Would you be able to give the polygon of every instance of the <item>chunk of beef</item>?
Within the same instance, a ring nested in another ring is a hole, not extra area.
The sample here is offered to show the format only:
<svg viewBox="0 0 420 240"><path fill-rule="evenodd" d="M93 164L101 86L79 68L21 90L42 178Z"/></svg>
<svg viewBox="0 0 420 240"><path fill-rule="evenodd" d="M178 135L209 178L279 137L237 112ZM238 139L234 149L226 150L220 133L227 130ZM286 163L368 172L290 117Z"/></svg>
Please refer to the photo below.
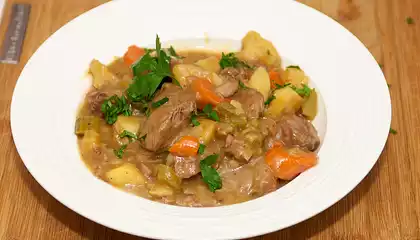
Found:
<svg viewBox="0 0 420 240"><path fill-rule="evenodd" d="M222 142L220 142L214 141L207 145L203 154L198 156L190 157L184 157L172 156L174 164L175 173L176 173L178 177L183 178L189 178L197 174L201 171L200 166L199 164L201 160L213 154L219 154L219 159L223 159L224 155L223 151L220 150L222 146L221 147ZM172 164L172 158L170 163L166 163L170 165Z"/></svg>
<svg viewBox="0 0 420 240"><path fill-rule="evenodd" d="M93 90L87 94L87 103L92 114L96 115L97 116L102 116L101 107L102 103L108 98L108 95L105 93L97 90Z"/></svg>
<svg viewBox="0 0 420 240"><path fill-rule="evenodd" d="M237 92L239 86L239 82L236 80L225 80L221 85L216 87L215 92L223 97L229 97L236 93L236 90Z"/></svg>
<svg viewBox="0 0 420 240"><path fill-rule="evenodd" d="M233 155L236 159L241 160L249 161L251 158L253 154L253 152L246 143L244 138L240 136L238 136L228 135L226 139L225 150L226 153Z"/></svg>
<svg viewBox="0 0 420 240"><path fill-rule="evenodd" d="M196 109L195 94L191 91L189 89L183 90L181 88L169 86L170 87L165 88L156 96L154 102L165 97L169 98L168 102L153 111L145 123L144 127L141 132L141 136L147 134L143 144L146 149L152 151L158 151L167 148L174 140L177 135L189 124L191 113Z"/></svg>
<svg viewBox="0 0 420 240"><path fill-rule="evenodd" d="M261 194L265 194L273 191L277 189L278 188L278 184L277 179L269 166L265 163L264 158L265 157L261 156L250 160L249 164L254 166L255 171L254 178L254 191Z"/></svg>
<svg viewBox="0 0 420 240"><path fill-rule="evenodd" d="M247 68L243 67L233 68L234 67L229 67L222 70L219 75L221 78L230 81L236 81L236 82L240 81L244 82L248 82L251 77L253 72L252 69Z"/></svg>
<svg viewBox="0 0 420 240"><path fill-rule="evenodd" d="M266 140L266 147L271 148L276 141L280 141L284 146L289 147L299 147L310 151L314 151L318 148L320 144L320 140L316 130L313 126L310 121L306 120L304 117L291 114L289 115L285 115L281 117L276 126L276 131L274 135L269 136Z"/></svg>
<svg viewBox="0 0 420 240"><path fill-rule="evenodd" d="M253 198L257 196L260 196L273 191L277 189L278 183L274 175L268 165L264 162L264 158L260 157L249 163L228 171L219 171L222 179L222 189L216 192L218 199L223 200L223 204L228 202L230 197L234 196L238 199L248 200Z"/></svg>
<svg viewBox="0 0 420 240"><path fill-rule="evenodd" d="M189 178L199 173L200 172L200 168L199 161L197 157L182 157L176 156L174 157L175 161L174 167L176 175L181 178Z"/></svg>
<svg viewBox="0 0 420 240"><path fill-rule="evenodd" d="M238 91L232 98L232 99L241 103L242 105L243 110L245 111L248 118L256 118L260 117L264 109L264 98L262 94L257 91L253 89L246 89Z"/></svg>
<svg viewBox="0 0 420 240"><path fill-rule="evenodd" d="M265 118L261 119L259 127L261 132L264 136L273 135L275 135L276 129L276 121L271 118Z"/></svg>

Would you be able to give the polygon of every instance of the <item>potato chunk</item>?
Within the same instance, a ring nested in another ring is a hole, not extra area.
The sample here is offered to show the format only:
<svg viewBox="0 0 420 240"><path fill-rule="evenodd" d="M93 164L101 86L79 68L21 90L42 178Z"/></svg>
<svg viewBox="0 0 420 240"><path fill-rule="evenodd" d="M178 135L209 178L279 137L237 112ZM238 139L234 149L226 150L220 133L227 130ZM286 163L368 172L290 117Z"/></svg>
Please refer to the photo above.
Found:
<svg viewBox="0 0 420 240"><path fill-rule="evenodd" d="M263 95L266 101L270 92L270 80L269 75L267 71L264 67L259 67L253 74L250 79L248 83L249 88L253 88L259 92Z"/></svg>
<svg viewBox="0 0 420 240"><path fill-rule="evenodd" d="M149 192L150 195L157 197L168 197L173 195L174 194L174 190L172 188L165 184L161 183L158 182L158 183L151 185Z"/></svg>
<svg viewBox="0 0 420 240"><path fill-rule="evenodd" d="M265 115L273 117L277 117L279 116L284 112L295 112L299 109L301 105L303 100L301 96L295 92L292 88L288 87L287 87L276 90L274 93L275 98L270 104L265 114Z"/></svg>
<svg viewBox="0 0 420 240"><path fill-rule="evenodd" d="M213 139L215 134L216 128L216 122L213 121L208 119L199 119L200 125L198 126L196 126L192 129L190 134L193 136L197 137L200 141L200 143L206 144L210 143Z"/></svg>
<svg viewBox="0 0 420 240"><path fill-rule="evenodd" d="M262 38L260 34L254 31L249 31L246 35L242 40L242 50L238 53L238 57L244 60L253 61L259 61L269 66L281 66L281 59L276 49L272 43L266 39Z"/></svg>
<svg viewBox="0 0 420 240"><path fill-rule="evenodd" d="M212 72L217 73L219 72L221 67L220 66L218 57L212 56L205 59L200 60L195 63L197 65L208 71Z"/></svg>
<svg viewBox="0 0 420 240"><path fill-rule="evenodd" d="M188 77L193 77L207 79L217 86L221 84L223 81L216 73L212 72L209 71L197 65L193 64L177 64L179 65L175 65L173 69L173 73L175 78L180 84L183 88L189 86L191 82L191 78Z"/></svg>
<svg viewBox="0 0 420 240"><path fill-rule="evenodd" d="M91 61L89 70L92 75L93 79L93 86L97 89L103 86L104 85L114 82L116 82L118 78L103 64L97 60L95 59Z"/></svg>
<svg viewBox="0 0 420 240"><path fill-rule="evenodd" d="M159 181L167 183L170 186L176 189L179 189L181 186L181 180L176 174L173 168L170 167L166 165L160 164L157 167L157 178Z"/></svg>
<svg viewBox="0 0 420 240"><path fill-rule="evenodd" d="M140 171L134 164L128 163L124 163L124 164L107 172L106 175L106 179L112 184L118 187L123 187L128 184L131 185L144 185L145 183L145 179L143 175Z"/></svg>
<svg viewBox="0 0 420 240"><path fill-rule="evenodd" d="M294 66L292 67L287 67L285 71L281 73L282 77L282 79L286 82L284 83L289 83L299 88L300 88L304 85L303 84L307 85L308 83L309 78L305 75L304 71L299 68L300 67Z"/></svg>
<svg viewBox="0 0 420 240"><path fill-rule="evenodd" d="M303 102L302 108L302 112L309 120L313 120L316 117L318 109L318 98L317 94L315 90L312 90L310 95L304 103Z"/></svg>
<svg viewBox="0 0 420 240"><path fill-rule="evenodd" d="M137 135L138 132L142 123L142 121L140 117L132 116L127 116L120 115L117 119L113 126L116 133L119 134L120 134L125 130L134 134Z"/></svg>

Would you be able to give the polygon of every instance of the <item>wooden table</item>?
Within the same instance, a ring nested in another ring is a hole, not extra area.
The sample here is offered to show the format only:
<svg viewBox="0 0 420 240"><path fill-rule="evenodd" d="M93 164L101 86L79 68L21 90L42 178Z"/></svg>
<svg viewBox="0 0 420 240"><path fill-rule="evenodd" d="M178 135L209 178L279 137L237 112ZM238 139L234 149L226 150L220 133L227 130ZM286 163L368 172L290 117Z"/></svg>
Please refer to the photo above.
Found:
<svg viewBox="0 0 420 240"><path fill-rule="evenodd" d="M399 133L391 136L378 162L368 176L347 196L332 207L313 218L290 228L254 239L336 239L340 240L351 239L411 240L420 239L420 47L420 0L300 0L305 3L323 12L337 20L355 34L368 47L379 63L383 65L384 72L389 82L393 106L393 126ZM0 31L2 39L9 19L9 12L12 2L26 2L32 4L29 26L20 63L16 65L0 64L0 208L0 240L90 239L140 239L104 227L82 217L65 207L49 195L32 177L24 166L14 146L10 128L10 103L15 82L28 59L45 39L60 27L78 15L107 1L101 0L8 0ZM414 18L415 24L407 24L406 19L409 15Z"/></svg>

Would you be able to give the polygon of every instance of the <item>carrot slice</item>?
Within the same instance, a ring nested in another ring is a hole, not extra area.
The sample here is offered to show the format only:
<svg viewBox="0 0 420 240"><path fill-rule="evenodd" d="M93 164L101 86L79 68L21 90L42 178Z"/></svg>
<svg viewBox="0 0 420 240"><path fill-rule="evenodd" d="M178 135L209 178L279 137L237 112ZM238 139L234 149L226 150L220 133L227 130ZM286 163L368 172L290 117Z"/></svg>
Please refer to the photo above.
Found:
<svg viewBox="0 0 420 240"><path fill-rule="evenodd" d="M138 47L134 45L130 46L125 54L124 53L123 59L126 65L130 66L135 62L141 57L145 54L145 49L143 48Z"/></svg>
<svg viewBox="0 0 420 240"><path fill-rule="evenodd" d="M199 139L195 137L191 136L183 136L173 145L169 148L169 152L175 155L180 156L187 157L192 156L196 156L199 148Z"/></svg>
<svg viewBox="0 0 420 240"><path fill-rule="evenodd" d="M274 147L266 153L265 160L272 170L278 179L279 178L285 180L291 180L299 174L312 167L316 165L317 161L316 153L310 152L306 152L296 148L292 149L288 151L284 148L280 147Z"/></svg>
<svg viewBox="0 0 420 240"><path fill-rule="evenodd" d="M192 80L192 85L191 85L194 92L196 92L197 98L197 102L199 107L203 107L207 104L210 104L214 106L218 104L224 100L224 99L215 93L214 88L212 84L209 80L205 79L197 79L193 81Z"/></svg>
<svg viewBox="0 0 420 240"><path fill-rule="evenodd" d="M276 88L276 84L283 85L284 83L285 82L281 79L281 75L280 72L275 70L271 70L269 73L269 75L271 86L272 89Z"/></svg>

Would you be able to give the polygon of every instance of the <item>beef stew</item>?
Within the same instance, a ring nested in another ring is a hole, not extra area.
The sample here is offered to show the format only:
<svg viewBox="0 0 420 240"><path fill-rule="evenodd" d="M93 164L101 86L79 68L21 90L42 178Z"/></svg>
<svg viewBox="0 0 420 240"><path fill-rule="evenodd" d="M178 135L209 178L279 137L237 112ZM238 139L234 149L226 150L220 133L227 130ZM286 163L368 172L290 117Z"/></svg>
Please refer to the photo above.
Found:
<svg viewBox="0 0 420 240"><path fill-rule="evenodd" d="M320 139L310 120L315 118L317 111L317 91L308 86L308 78L299 66L281 67L281 58L273 44L251 30L242 40L242 50L234 53L219 53L201 50L177 51L172 47L163 49L157 36L155 50L130 46L124 56L107 65L93 59L89 71L92 76L92 86L87 94L76 119L75 132L82 158L94 175L116 187L148 199L174 205L193 207L204 207L234 204L254 199L276 190L304 171L316 165L317 161L316 151L320 145Z"/></svg>

